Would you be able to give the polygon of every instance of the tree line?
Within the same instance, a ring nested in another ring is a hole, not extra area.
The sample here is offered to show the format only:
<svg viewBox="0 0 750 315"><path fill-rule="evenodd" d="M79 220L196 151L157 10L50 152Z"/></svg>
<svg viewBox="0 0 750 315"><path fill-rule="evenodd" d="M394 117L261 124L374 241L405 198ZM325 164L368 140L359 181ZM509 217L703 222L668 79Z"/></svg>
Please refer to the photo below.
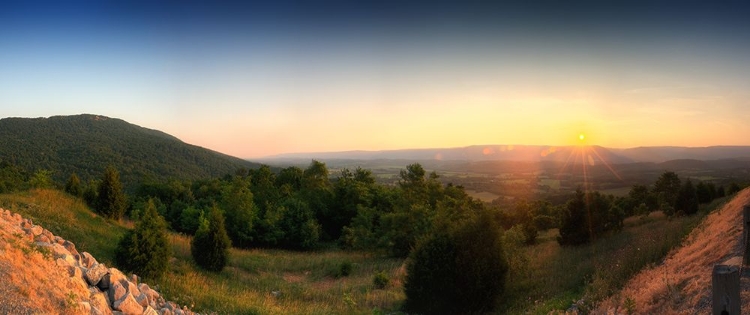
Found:
<svg viewBox="0 0 750 315"><path fill-rule="evenodd" d="M407 295L406 309L417 313L462 312L479 312L488 310L502 293L508 265L502 242L502 231L514 229L522 234L527 244L534 244L539 230L559 228L558 242L565 246L584 244L622 228L624 217L661 210L668 215L689 215L698 211L698 204L738 192L741 188L735 184L726 189L702 182L694 186L691 179L683 180L673 172L666 172L652 185L634 185L627 196L615 197L579 188L565 204L555 205L545 201L518 201L514 207L498 208L471 198L461 186L440 183L437 173L429 173L419 164L411 164L401 171L397 185L379 185L370 171L365 169L343 170L333 179L324 163L313 160L307 168L287 167L276 172L267 166L249 170L243 169L220 178L197 180L143 181L132 194L126 195L116 168L108 167L100 179L83 183L74 172L64 186L65 191L84 200L101 215L114 220L127 216L136 221L135 228L121 239L114 259L121 268L150 277L158 277L166 271L169 254L166 230L193 235L190 249L196 264L207 270L221 271L228 261L229 247L310 250L334 243L343 248L379 252L396 257L409 257L404 287ZM6 162L0 169L2 187L55 187L47 170L27 175ZM435 279L450 281L452 286L435 283Z"/></svg>

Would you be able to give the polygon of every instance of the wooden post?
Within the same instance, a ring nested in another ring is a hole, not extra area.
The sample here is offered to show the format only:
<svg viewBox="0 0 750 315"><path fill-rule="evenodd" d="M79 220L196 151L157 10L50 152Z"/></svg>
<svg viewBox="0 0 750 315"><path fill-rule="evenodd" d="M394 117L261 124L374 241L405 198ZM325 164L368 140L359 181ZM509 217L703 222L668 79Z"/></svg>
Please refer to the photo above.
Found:
<svg viewBox="0 0 750 315"><path fill-rule="evenodd" d="M750 247L747 243L750 231L750 205L745 205L743 208L743 238L742 240L744 248L743 263L745 265L750 265Z"/></svg>
<svg viewBox="0 0 750 315"><path fill-rule="evenodd" d="M740 284L740 272L738 266L719 265L715 265L713 269L712 278L712 315L741 315Z"/></svg>

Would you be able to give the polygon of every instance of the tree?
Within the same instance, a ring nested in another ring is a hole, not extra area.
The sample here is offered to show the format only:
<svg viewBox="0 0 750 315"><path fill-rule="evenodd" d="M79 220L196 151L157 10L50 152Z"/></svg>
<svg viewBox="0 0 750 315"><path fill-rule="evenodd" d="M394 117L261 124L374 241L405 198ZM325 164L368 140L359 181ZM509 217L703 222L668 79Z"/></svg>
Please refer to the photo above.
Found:
<svg viewBox="0 0 750 315"><path fill-rule="evenodd" d="M729 186L726 194L730 196L735 194L739 192L741 189L739 185L737 183L733 182L729 185Z"/></svg>
<svg viewBox="0 0 750 315"><path fill-rule="evenodd" d="M688 178L682 186L679 192L677 203L677 211L683 211L685 214L690 215L697 213L699 208L699 202L695 187L692 184L691 180Z"/></svg>
<svg viewBox="0 0 750 315"><path fill-rule="evenodd" d="M624 217L624 213L618 206L614 205L611 199L597 192L589 192L585 193L579 188L573 197L567 202L566 207L561 218L561 223L558 240L559 245L578 245L590 242L600 237L605 233L609 231L618 231L622 229Z"/></svg>
<svg viewBox="0 0 750 315"><path fill-rule="evenodd" d="M224 218L218 207L213 206L210 211L207 219L202 219L201 224L191 242L191 254L196 264L205 269L210 271L219 272L225 267L228 261L231 242L224 227Z"/></svg>
<svg viewBox="0 0 750 315"><path fill-rule="evenodd" d="M296 198L289 198L283 202L280 209L281 217L278 224L283 232L283 237L280 243L283 247L294 249L300 249L304 250L314 248L318 243L320 239L320 226L315 219L314 214L305 202Z"/></svg>
<svg viewBox="0 0 750 315"><path fill-rule="evenodd" d="M81 183L79 178L76 173L72 173L69 178L65 186L65 191L71 195L77 197L82 197L83 195L83 188L81 187Z"/></svg>
<svg viewBox="0 0 750 315"><path fill-rule="evenodd" d="M170 254L170 247L167 236L167 225L163 218L158 214L155 206L152 200L149 200L143 214L136 224L135 229L126 233L120 241L115 253L115 259L117 264L121 269L133 272L150 279L158 279L165 273L167 268Z"/></svg>
<svg viewBox="0 0 750 315"><path fill-rule="evenodd" d="M353 219L357 214L358 208L363 207L370 207L372 204L375 181L370 171L357 168L354 173L347 169L342 170L340 175L333 185L334 196L327 217L328 225L323 225L325 232L333 239L340 239L343 228L350 225Z"/></svg>
<svg viewBox="0 0 750 315"><path fill-rule="evenodd" d="M695 186L696 193L699 203L707 203L711 201L715 198L715 192L712 193L711 188L709 185L701 181Z"/></svg>
<svg viewBox="0 0 750 315"><path fill-rule="evenodd" d="M419 242L407 263L407 272L404 288L406 296L405 309L410 312L429 314L449 314L478 313L490 311L503 292L508 268L503 249L500 228L496 222L486 210L467 221L458 222L453 225L434 230Z"/></svg>
<svg viewBox="0 0 750 315"><path fill-rule="evenodd" d="M632 186L632 187L628 194L628 198L630 199L630 205L632 208L627 210L630 210L631 214L643 214L645 213L639 213L634 209L643 204L647 212L645 214L653 210L658 206L656 196L650 192L647 186L637 184ZM644 210L641 207L639 211Z"/></svg>
<svg viewBox="0 0 750 315"><path fill-rule="evenodd" d="M30 185L34 188L50 188L54 185L52 178L52 171L43 169L40 169L35 172L29 181Z"/></svg>
<svg viewBox="0 0 750 315"><path fill-rule="evenodd" d="M253 201L253 195L249 188L249 183L244 178L236 177L228 188L222 193L222 207L225 212L227 232L235 246L246 248L250 246L254 235L253 227L257 217L257 213L255 205Z"/></svg>
<svg viewBox="0 0 750 315"><path fill-rule="evenodd" d="M659 205L667 205L674 209L677 207L677 200L681 186L681 182L677 174L670 171L665 171L655 183L654 191L658 197ZM662 210L668 215L672 215L671 211Z"/></svg>
<svg viewBox="0 0 750 315"><path fill-rule="evenodd" d="M99 186L98 192L98 196L96 204L96 208L100 214L108 218L117 220L121 219L125 211L126 205L126 198L120 180L119 172L114 167L110 166L106 168L102 181Z"/></svg>
<svg viewBox="0 0 750 315"><path fill-rule="evenodd" d="M573 198L568 201L561 217L561 224L559 230L558 243L561 245L577 245L586 243L590 241L591 235L589 227L589 221L587 217L585 196L582 190L578 189Z"/></svg>

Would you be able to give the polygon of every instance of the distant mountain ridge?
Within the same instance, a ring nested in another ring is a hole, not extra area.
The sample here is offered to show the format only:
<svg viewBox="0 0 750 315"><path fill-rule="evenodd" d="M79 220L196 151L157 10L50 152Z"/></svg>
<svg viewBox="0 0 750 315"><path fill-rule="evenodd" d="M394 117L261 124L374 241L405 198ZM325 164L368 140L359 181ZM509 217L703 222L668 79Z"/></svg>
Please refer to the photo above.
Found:
<svg viewBox="0 0 750 315"><path fill-rule="evenodd" d="M134 125L122 120L103 116L86 114L71 116L55 116L47 118L8 118L0 119L0 161L7 161L20 166L30 172L40 169L53 170L56 181L64 181L74 171L84 180L99 178L106 167L111 164L118 168L124 183L132 185L148 178L159 180L172 178L177 179L192 179L216 177L234 173L238 168L251 168L259 166L254 163L197 146L184 143L175 137L163 132Z"/></svg>
<svg viewBox="0 0 750 315"><path fill-rule="evenodd" d="M293 160L310 159L333 160L412 160L421 161L432 160L455 161L525 161L529 162L552 161L578 163L588 163L587 159L581 160L576 158L580 152L584 152L597 162L602 161L611 164L619 164L645 162L654 163L662 163L674 160L698 160L702 161L711 160L750 159L750 146L675 147L668 146L658 147L642 147L623 149L607 148L599 146L552 146L530 145L475 145L466 147L452 148L411 149L374 151L353 151L281 154L265 158L265 160Z"/></svg>

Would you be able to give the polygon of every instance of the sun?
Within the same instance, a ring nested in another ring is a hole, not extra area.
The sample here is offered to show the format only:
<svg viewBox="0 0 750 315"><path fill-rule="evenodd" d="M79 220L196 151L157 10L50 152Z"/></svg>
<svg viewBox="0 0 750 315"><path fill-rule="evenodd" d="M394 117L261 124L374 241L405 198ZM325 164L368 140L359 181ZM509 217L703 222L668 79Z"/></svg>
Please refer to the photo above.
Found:
<svg viewBox="0 0 750 315"><path fill-rule="evenodd" d="M578 139L581 141L583 141L585 139L585 135L581 133L581 134L578 135Z"/></svg>

